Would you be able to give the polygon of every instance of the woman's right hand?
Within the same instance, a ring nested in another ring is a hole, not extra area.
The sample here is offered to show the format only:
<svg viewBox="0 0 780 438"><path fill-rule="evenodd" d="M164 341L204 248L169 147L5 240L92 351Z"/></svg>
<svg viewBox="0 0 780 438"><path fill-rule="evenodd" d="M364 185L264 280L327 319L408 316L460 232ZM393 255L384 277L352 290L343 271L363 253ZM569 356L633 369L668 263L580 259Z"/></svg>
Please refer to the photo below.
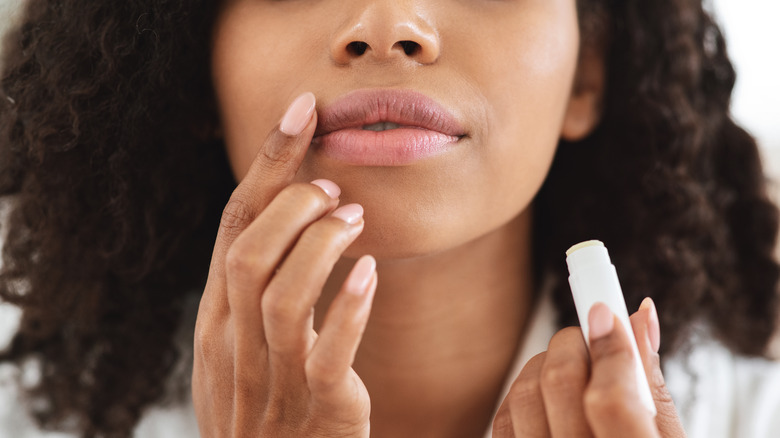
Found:
<svg viewBox="0 0 780 438"><path fill-rule="evenodd" d="M291 183L310 144L316 125L315 101L312 93L305 93L293 102L280 123L269 135L245 177L234 191L223 213L212 257L207 284L200 303L195 332L192 395L201 435L205 437L252 436L284 437L369 436L370 401L366 388L351 366L366 323L377 281L374 259L366 255L358 261L331 305L319 334L313 330L313 308L335 263L363 229L362 208L355 204L337 208L340 189L331 181L319 180L309 184Z"/></svg>

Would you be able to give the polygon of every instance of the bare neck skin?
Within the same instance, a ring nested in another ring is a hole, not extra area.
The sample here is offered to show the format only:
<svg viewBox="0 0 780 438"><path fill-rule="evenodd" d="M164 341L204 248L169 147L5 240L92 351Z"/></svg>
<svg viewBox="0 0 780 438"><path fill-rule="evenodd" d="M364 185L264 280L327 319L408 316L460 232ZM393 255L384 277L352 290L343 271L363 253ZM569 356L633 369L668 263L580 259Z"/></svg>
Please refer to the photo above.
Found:
<svg viewBox="0 0 780 438"><path fill-rule="evenodd" d="M532 283L530 263L530 208L501 228L464 245L439 254L414 259L378 262L379 283L370 318L353 367L366 385L371 397L371 437L398 436L481 436L488 426L517 347L532 303ZM337 266L315 311L316 327L351 265L351 261L342 261Z"/></svg>

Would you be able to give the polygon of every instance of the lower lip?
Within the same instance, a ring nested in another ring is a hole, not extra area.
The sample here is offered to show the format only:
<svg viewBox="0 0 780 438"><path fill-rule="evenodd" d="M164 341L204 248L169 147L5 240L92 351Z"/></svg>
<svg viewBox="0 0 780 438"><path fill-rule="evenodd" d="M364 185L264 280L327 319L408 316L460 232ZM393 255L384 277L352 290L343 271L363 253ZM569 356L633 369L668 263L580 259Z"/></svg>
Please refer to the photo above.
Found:
<svg viewBox="0 0 780 438"><path fill-rule="evenodd" d="M328 157L350 164L368 166L398 166L411 164L420 160L442 154L458 142L459 137L419 128L400 128L383 131L372 131L353 128L340 130L315 138L312 144Z"/></svg>

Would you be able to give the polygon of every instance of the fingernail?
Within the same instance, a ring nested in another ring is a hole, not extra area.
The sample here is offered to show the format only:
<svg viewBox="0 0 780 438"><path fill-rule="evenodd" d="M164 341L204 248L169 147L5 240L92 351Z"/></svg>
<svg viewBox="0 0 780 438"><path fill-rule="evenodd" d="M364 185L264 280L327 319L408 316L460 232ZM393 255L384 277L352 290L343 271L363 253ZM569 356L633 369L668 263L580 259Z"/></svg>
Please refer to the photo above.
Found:
<svg viewBox="0 0 780 438"><path fill-rule="evenodd" d="M358 261L354 266L346 282L346 288L348 292L357 295L361 295L366 292L371 281L376 268L376 261L371 255L365 255L358 260Z"/></svg>
<svg viewBox="0 0 780 438"><path fill-rule="evenodd" d="M280 130L284 133L291 136L299 135L305 128L312 116L314 112L316 100L314 95L310 92L306 92L295 99L287 110L280 123Z"/></svg>
<svg viewBox="0 0 780 438"><path fill-rule="evenodd" d="M656 353L659 351L660 345L660 325L656 308L654 302L650 297L646 297L642 302L639 309L648 309L649 313L649 317L647 319L647 332L651 347Z"/></svg>
<svg viewBox="0 0 780 438"><path fill-rule="evenodd" d="M363 209L361 205L357 204L350 204L337 208L331 215L344 221L350 224L355 224L362 218L363 214Z"/></svg>
<svg viewBox="0 0 780 438"><path fill-rule="evenodd" d="M589 312L588 320L590 333L589 336L592 341L603 337L609 334L613 330L614 324L614 316L606 304L598 302L592 306Z"/></svg>
<svg viewBox="0 0 780 438"><path fill-rule="evenodd" d="M329 180L323 179L319 179L311 182L311 184L315 185L321 188L327 195L333 199L338 199L340 195L341 191L338 185L333 182Z"/></svg>

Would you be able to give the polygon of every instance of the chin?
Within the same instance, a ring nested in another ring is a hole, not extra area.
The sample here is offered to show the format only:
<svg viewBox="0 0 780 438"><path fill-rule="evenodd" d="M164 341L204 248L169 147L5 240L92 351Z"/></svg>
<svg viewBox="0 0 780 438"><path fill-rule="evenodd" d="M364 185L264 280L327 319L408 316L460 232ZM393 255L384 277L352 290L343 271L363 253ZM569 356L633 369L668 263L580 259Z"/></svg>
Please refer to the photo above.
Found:
<svg viewBox="0 0 780 438"><path fill-rule="evenodd" d="M370 254L378 260L404 260L436 255L461 246L491 230L477 230L472 227L466 227L462 222L454 220L460 216L454 215L448 215L429 217L417 217L412 214L402 216L397 213L384 216L371 215L366 207L365 227L358 239L343 253L347 257L356 259L365 254Z"/></svg>

